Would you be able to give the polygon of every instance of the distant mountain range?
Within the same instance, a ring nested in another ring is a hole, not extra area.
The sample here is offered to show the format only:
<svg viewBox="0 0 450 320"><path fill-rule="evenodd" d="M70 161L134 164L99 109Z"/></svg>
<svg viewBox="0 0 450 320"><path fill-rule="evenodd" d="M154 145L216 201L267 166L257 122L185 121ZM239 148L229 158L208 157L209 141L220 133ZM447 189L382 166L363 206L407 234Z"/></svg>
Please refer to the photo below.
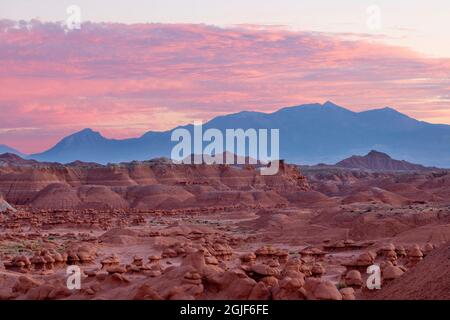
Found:
<svg viewBox="0 0 450 320"><path fill-rule="evenodd" d="M450 168L450 126L428 123L411 118L391 108L378 109L361 112L354 112L330 102L322 104L311 104L285 108L272 113L250 112L246 111L217 117L204 124L204 129L217 128L223 132L227 129L280 129L280 156L289 162L301 164L334 163L353 155L363 155L374 149L389 154L394 158L430 166ZM118 140L105 138L101 134L90 129L85 129L63 139L47 151L29 156L30 158L42 161L67 163L79 160L87 162L107 163L143 160L159 157L169 157L175 143L170 140L172 130L161 132L149 132L138 138ZM192 132L194 126L189 125L178 128L185 128Z"/></svg>
<svg viewBox="0 0 450 320"><path fill-rule="evenodd" d="M373 150L364 156L353 156L349 158L343 160L339 162L335 165L337 167L353 169L373 170L376 171L420 171L434 168L428 168L421 165L415 164L402 160L397 160L393 159L387 154Z"/></svg>

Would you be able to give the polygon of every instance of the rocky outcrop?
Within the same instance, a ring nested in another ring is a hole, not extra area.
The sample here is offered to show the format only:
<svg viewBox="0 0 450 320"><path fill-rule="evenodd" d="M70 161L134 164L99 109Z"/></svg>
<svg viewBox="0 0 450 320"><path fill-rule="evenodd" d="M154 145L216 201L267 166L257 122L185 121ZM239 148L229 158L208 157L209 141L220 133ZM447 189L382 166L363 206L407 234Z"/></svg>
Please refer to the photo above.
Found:
<svg viewBox="0 0 450 320"><path fill-rule="evenodd" d="M295 166L283 164L278 174L271 176L262 176L256 166L246 165L240 166L218 165L177 165L166 162L135 162L116 165L102 165L78 162L67 165L53 163L40 163L36 161L19 159L16 155L12 161L10 155L4 155L0 157L2 165L0 169L0 191L10 203L44 209L125 209L129 208L146 209L168 209L204 206L217 206L233 204L239 205L270 206L287 203L286 196L293 192L299 192L309 189L305 178Z"/></svg>
<svg viewBox="0 0 450 320"><path fill-rule="evenodd" d="M450 243L447 243L426 256L426 258L417 263L414 267L406 272L397 267L389 266L385 269L383 277L389 279L389 283L384 284L382 290L369 296L370 299L417 300L446 300L450 299ZM417 247L412 247L411 252L413 258L422 258L422 254Z"/></svg>
<svg viewBox="0 0 450 320"><path fill-rule="evenodd" d="M402 161L393 159L388 155L384 153L372 150L365 156L353 156L349 158L345 159L341 161L336 164L337 167L346 168L359 169L379 171L420 171L427 170L427 168L421 165L410 163L406 161Z"/></svg>

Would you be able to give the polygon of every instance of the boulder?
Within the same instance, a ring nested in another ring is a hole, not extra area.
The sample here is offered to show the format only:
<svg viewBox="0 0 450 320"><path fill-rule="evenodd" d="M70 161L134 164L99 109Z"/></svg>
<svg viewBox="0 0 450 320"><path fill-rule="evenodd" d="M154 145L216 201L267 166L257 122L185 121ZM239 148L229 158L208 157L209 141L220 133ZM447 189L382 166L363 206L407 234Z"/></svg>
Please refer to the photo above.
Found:
<svg viewBox="0 0 450 320"><path fill-rule="evenodd" d="M382 270L382 276L383 280L393 280L403 275L404 273L404 269L403 271L400 267L392 265L389 265Z"/></svg>
<svg viewBox="0 0 450 320"><path fill-rule="evenodd" d="M346 285L350 287L360 287L364 284L363 283L362 277L360 272L356 270L351 270L345 275L345 279L344 280Z"/></svg>
<svg viewBox="0 0 450 320"><path fill-rule="evenodd" d="M342 296L341 294L333 283L329 281L322 281L318 279L314 278L309 278L305 281L305 285L304 287L307 293L307 300L342 300Z"/></svg>

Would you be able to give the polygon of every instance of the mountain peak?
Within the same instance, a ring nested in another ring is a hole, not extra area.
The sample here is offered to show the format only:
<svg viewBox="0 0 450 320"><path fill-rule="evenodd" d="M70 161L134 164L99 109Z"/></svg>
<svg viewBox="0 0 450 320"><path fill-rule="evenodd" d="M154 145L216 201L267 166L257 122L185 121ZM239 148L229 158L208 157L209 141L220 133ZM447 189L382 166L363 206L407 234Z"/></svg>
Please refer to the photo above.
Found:
<svg viewBox="0 0 450 320"><path fill-rule="evenodd" d="M100 132L95 131L89 128L86 128L73 134L67 137L66 140L67 138L74 139L84 139L82 140L89 139L104 139Z"/></svg>
<svg viewBox="0 0 450 320"><path fill-rule="evenodd" d="M392 159L388 154L381 152L380 152L376 150L372 150L364 157L379 157Z"/></svg>
<svg viewBox="0 0 450 320"><path fill-rule="evenodd" d="M407 116L403 114L397 110L391 107L386 106L386 107L379 109L377 110L381 111L388 113L394 114L398 114L403 116ZM376 110L378 109L374 109Z"/></svg>
<svg viewBox="0 0 450 320"><path fill-rule="evenodd" d="M100 135L100 133L90 128L86 128L80 131L75 133L75 134L82 135Z"/></svg>
<svg viewBox="0 0 450 320"><path fill-rule="evenodd" d="M321 106L326 107L339 107L339 106L331 101L327 100L329 101L327 101Z"/></svg>
<svg viewBox="0 0 450 320"><path fill-rule="evenodd" d="M388 154L384 153L375 150L371 150L367 155L363 156L353 156L349 158L345 159L341 161L336 164L337 167L347 168L368 170L383 171L419 171L427 169L427 168L421 165L411 163L404 161L392 159Z"/></svg>
<svg viewBox="0 0 450 320"><path fill-rule="evenodd" d="M400 112L394 108L386 106L387 107L381 108L368 110L360 112L362 114L383 114L389 116L393 116L393 115L409 118L408 116Z"/></svg>
<svg viewBox="0 0 450 320"><path fill-rule="evenodd" d="M106 140L100 133L89 128L87 128L68 136L60 141L55 147L62 146L66 148L70 146L91 145L95 145L100 142Z"/></svg>
<svg viewBox="0 0 450 320"><path fill-rule="evenodd" d="M305 111L316 112L323 113L321 112L339 111L348 113L352 113L354 112L350 110L340 106L330 101L326 101L326 102L322 104L318 103L304 104L290 107L286 107L279 110L273 113L273 114L277 114L282 113L286 111L291 112Z"/></svg>
<svg viewBox="0 0 450 320"><path fill-rule="evenodd" d="M335 111L347 114L353 113L354 112L350 110L340 106L336 104L331 101L326 101L325 103L321 105L322 110L327 111Z"/></svg>

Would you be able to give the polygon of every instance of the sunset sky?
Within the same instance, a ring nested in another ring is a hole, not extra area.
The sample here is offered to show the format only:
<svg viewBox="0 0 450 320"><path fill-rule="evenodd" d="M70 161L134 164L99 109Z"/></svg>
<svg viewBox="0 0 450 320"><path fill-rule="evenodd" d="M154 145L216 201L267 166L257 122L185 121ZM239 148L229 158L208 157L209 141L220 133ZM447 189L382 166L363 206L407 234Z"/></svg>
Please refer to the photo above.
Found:
<svg viewBox="0 0 450 320"><path fill-rule="evenodd" d="M355 111L389 106L418 119L435 123L450 123L450 0L413 1L375 1L353 0L330 1L274 0L137 0L119 1L89 0L18 0L12 1L0 0L0 143L28 153L41 151L51 146L66 135L87 127L97 130L108 137L120 138L138 136L150 130L163 130L198 120L206 121L218 115L245 110L270 112L286 106L329 100ZM79 6L83 23L80 30L65 31L66 8L73 4ZM372 28L367 24L370 14L366 9L375 4L380 10L380 28Z"/></svg>

